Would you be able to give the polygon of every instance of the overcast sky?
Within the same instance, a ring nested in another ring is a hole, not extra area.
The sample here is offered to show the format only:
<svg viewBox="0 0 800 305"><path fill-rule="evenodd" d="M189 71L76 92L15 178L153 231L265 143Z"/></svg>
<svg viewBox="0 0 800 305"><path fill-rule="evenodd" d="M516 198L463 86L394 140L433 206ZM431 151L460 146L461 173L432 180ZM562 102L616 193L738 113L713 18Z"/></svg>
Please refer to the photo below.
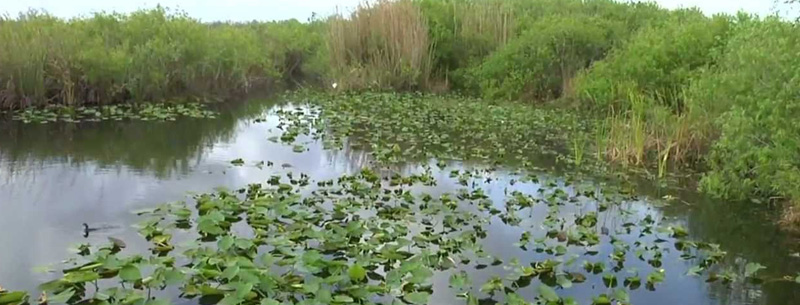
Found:
<svg viewBox="0 0 800 305"><path fill-rule="evenodd" d="M54 15L62 17L71 17L83 15L98 11L107 11L128 12L141 8L150 8L159 4L171 8L178 8L184 10L191 16L207 21L229 20L238 21L292 19L306 20L313 12L322 15L328 15L338 10L346 10L354 6L362 0L37 0L36 0L0 0L0 13L6 13L15 16L20 12L26 11L30 8L43 9ZM671 8L697 6L708 14L721 12L732 13L742 10L753 13L766 14L773 12L775 7L775 0L655 0L663 6Z"/></svg>

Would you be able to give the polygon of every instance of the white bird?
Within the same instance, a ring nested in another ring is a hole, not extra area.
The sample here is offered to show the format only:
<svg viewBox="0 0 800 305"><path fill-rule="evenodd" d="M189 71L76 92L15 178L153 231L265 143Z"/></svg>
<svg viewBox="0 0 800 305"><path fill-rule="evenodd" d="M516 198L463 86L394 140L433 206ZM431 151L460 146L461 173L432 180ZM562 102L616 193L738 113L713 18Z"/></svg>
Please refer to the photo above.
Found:
<svg viewBox="0 0 800 305"><path fill-rule="evenodd" d="M338 87L338 83L333 83L332 86L333 89L336 89Z"/></svg>

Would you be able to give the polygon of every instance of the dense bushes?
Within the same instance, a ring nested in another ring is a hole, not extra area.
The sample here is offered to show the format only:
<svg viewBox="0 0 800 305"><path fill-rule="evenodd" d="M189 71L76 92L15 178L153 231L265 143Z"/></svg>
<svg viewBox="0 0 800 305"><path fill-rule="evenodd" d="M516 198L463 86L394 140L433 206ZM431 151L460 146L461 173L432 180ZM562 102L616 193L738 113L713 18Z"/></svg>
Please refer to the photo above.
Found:
<svg viewBox="0 0 800 305"><path fill-rule="evenodd" d="M611 44L609 22L595 18L547 17L534 24L519 37L488 57L483 63L472 69L471 77L478 83L483 95L490 98L547 100L560 97L563 91L570 89L570 83L577 72L589 65L592 61L602 58L604 54Z"/></svg>
<svg viewBox="0 0 800 305"><path fill-rule="evenodd" d="M576 81L576 91L581 99L595 102L595 106L609 109L626 110L631 107L627 96L632 92L644 95L658 104L671 108L677 113L683 109L682 91L696 71L712 63L712 50L724 46L731 22L725 17L707 18L698 11L678 11L668 20L644 29L619 48L615 49L605 60L598 62L590 69L585 71Z"/></svg>
<svg viewBox="0 0 800 305"><path fill-rule="evenodd" d="M709 71L693 85L690 104L709 117L716 117L722 113L716 121L721 134L719 140L714 144L709 157L709 170L703 181L704 189L720 196L741 199L753 196L764 197L777 197L800 199L800 119L800 101L797 96L800 91L800 58L796 55L800 47L800 32L797 25L771 18L761 22L750 22L742 27L732 38L717 68Z"/></svg>

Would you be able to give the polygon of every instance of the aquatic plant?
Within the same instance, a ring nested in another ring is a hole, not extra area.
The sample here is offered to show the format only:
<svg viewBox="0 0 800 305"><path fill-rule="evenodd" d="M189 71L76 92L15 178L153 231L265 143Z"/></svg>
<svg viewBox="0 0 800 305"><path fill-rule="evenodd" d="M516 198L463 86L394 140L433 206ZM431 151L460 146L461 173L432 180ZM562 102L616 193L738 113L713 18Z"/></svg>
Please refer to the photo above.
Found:
<svg viewBox="0 0 800 305"><path fill-rule="evenodd" d="M327 181L309 181L307 175L288 173L263 184L251 184L241 189L196 195L191 205L179 201L135 212L143 218L137 230L149 243L148 252L128 253L124 242L115 239L104 245L78 245L75 256L66 261L57 278L41 285L43 303L166 304L178 301L172 291L180 291L179 297L214 304L287 304L391 303L428 304L434 292L431 280L438 275L448 275L451 296L472 303L488 297L516 304L577 304L567 289L583 283L602 283L613 293L594 296L594 304L631 303L628 291L637 289L643 282L648 290L656 290L669 271L661 268L661 259L672 243L684 260L698 264L689 271L696 276L707 274L709 280L738 281L746 279L767 279L760 276L764 266L749 261L743 272L714 273L726 254L718 245L691 240L685 228L647 215L627 212L624 203L632 199L612 189L602 189L595 185L575 185L581 191L571 194L560 186L537 175L524 176L519 183L536 183L544 188L537 191L514 190L505 196L505 206L496 206L480 186L492 182L472 183L454 193L428 194L425 188L448 182L435 180L429 167L414 175L381 175L369 169ZM516 245L525 251L547 254L547 258L534 260L524 257L502 260L496 250L483 246L492 223L524 232ZM473 276L489 266L503 266L502 273L484 282L473 282ZM602 225L598 220L609 214L620 219L618 225L606 229L612 238L601 238L598 230ZM26 293L0 293L4 305L26 303ZM652 270L638 270L647 277L643 278L625 267L627 261L642 261ZM543 222L522 221L517 215L529 214L536 210L547 211ZM527 300L518 293L530 286L538 286L536 298ZM596 261L604 244L613 248L608 262ZM462 172L470 180L483 180L479 170ZM545 226L545 231L532 230L532 226Z"/></svg>
<svg viewBox="0 0 800 305"><path fill-rule="evenodd" d="M282 141L293 143L298 134L310 134L315 138L321 139L326 147L341 147L344 139L349 137L350 146L368 149L378 162L392 163L404 160L425 160L431 158L465 160L483 160L501 164L510 161L521 163L527 161L531 156L558 155L558 150L568 146L569 131L580 129L580 124L576 116L514 103L491 103L484 100L459 96L441 96L418 94L368 93L335 95L299 93L286 97L295 103L304 103L314 108L310 112L302 109L278 112L285 124L280 125L286 132L280 137Z"/></svg>
<svg viewBox="0 0 800 305"><path fill-rule="evenodd" d="M113 120L118 121L122 120L163 121L175 121L178 117L201 118L215 118L216 114L206 108L203 104L193 103L185 103L181 104L132 104L110 105L91 107L78 107L59 105L49 105L43 108L27 108L14 111L12 119L26 123L38 123L42 124L60 121L74 123L80 122Z"/></svg>

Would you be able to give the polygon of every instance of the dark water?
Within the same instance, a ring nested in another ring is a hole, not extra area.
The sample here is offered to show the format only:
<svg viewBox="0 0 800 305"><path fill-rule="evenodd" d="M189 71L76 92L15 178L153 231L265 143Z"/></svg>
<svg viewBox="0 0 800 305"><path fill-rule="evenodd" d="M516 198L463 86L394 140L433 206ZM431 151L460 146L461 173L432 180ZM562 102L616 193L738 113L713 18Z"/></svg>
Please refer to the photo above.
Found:
<svg viewBox="0 0 800 305"><path fill-rule="evenodd" d="M218 119L182 119L175 122L113 122L39 125L0 121L0 285L9 289L34 291L39 283L50 279L52 275L34 272L37 267L57 263L71 254L66 250L75 243L104 241L109 236L123 239L133 248L146 245L131 227L139 220L130 211L166 202L187 199L187 192L206 192L218 187L238 188L250 183L264 181L277 172L304 172L319 181L358 171L370 162L370 154L354 149L335 151L323 150L320 144L310 143L305 153L293 153L292 147L268 141L271 136L279 134L277 117L268 114L276 106L267 100L224 106ZM800 259L791 254L800 252L800 242L779 232L773 224L776 216L753 204L734 203L709 200L691 191L654 189L643 183L637 192L655 199L669 194L678 198L669 205L654 205L648 200L625 202L625 208L639 215L652 214L687 226L693 239L720 244L729 254L723 265L743 268L744 262L755 261L767 266L765 273L774 277L800 273ZM758 285L741 283L726 285L683 275L692 264L678 259L679 252L665 254L663 267L667 272L666 280L653 291L641 289L630 292L633 304L800 304L800 286L783 280ZM504 260L519 258L522 263L541 258L512 246L522 232L494 221L484 245ZM509 183L518 176L508 170L497 170L490 174L493 181L481 186L497 205L502 205L508 189L531 193L541 186L533 183ZM429 192L455 192L458 188L456 181L449 177L450 170L481 165L451 162L446 170L433 169L433 176L441 182ZM590 302L589 296L607 292L602 282L589 282L574 286L563 294L576 297L582 304ZM447 284L447 273L435 276L432 304L463 304L446 293L439 293ZM604 226L617 229L626 221L611 209L599 217ZM504 273L500 266L473 272L472 279L478 286L492 275ZM83 222L110 228L83 238L81 226ZM422 163L397 165L393 170L406 173L420 171ZM534 211L525 222L533 226L545 215ZM274 162L275 166L260 168L253 165L261 160ZM246 166L234 167L229 161L239 158L246 160ZM529 298L536 295L535 285L521 294ZM601 249L594 261L606 259L608 249ZM562 183L560 187L569 192L571 187ZM267 117L263 123L254 120Z"/></svg>

